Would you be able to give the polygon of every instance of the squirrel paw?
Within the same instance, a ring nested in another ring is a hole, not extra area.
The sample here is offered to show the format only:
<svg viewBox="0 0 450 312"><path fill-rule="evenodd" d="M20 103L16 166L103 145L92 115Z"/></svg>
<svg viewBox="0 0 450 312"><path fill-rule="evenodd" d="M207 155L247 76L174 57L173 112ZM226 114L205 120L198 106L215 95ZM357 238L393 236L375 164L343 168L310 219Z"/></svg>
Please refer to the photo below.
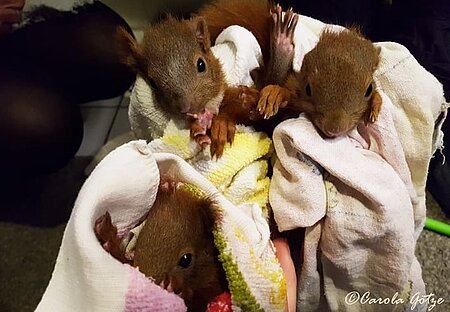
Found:
<svg viewBox="0 0 450 312"><path fill-rule="evenodd" d="M259 92L257 89L244 86L241 86L240 89L239 100L242 100L241 105L243 109L243 111L247 112L248 116L248 119L252 121L257 120L258 120L260 116L259 115L256 110L259 98Z"/></svg>
<svg viewBox="0 0 450 312"><path fill-rule="evenodd" d="M272 29L271 36L272 52L276 54L278 53L282 58L288 58L293 56L294 50L293 38L294 36L294 31L298 22L298 15L294 13L292 8L288 9L283 16L282 13L282 9L280 5L276 5L271 11L272 21Z"/></svg>
<svg viewBox="0 0 450 312"><path fill-rule="evenodd" d="M205 134L200 134L202 135L196 135L195 139L198 144L203 150L206 146L211 144L211 140L209 136Z"/></svg>
<svg viewBox="0 0 450 312"><path fill-rule="evenodd" d="M111 254L113 257L122 262L127 262L127 261L121 248L121 244L120 240L117 236L117 229L112 223L111 217L108 211L106 213L98 218L95 223L94 227L94 231L97 238L101 244L104 250Z"/></svg>
<svg viewBox="0 0 450 312"><path fill-rule="evenodd" d="M161 175L159 189L166 192L173 191L177 190L183 183L181 181L177 181L173 178L169 176L165 175Z"/></svg>
<svg viewBox="0 0 450 312"><path fill-rule="evenodd" d="M207 145L211 143L211 141L209 137L206 133L206 128L200 123L198 119L195 119L194 121L190 123L190 134L191 138L195 140L202 148L202 149Z"/></svg>
<svg viewBox="0 0 450 312"><path fill-rule="evenodd" d="M210 111L206 110L204 112L196 114L189 114L188 116L190 119L190 135L203 149L207 145L211 143L210 137L206 134L207 130L211 128L212 123L213 115Z"/></svg>
<svg viewBox="0 0 450 312"><path fill-rule="evenodd" d="M261 90L257 109L260 114L264 116L264 119L268 119L277 114L279 109L287 106L290 96L288 90L284 88L277 85L268 85Z"/></svg>
<svg viewBox="0 0 450 312"><path fill-rule="evenodd" d="M382 103L382 99L380 95L377 91L374 91L370 100L369 99L370 104L370 108L365 121L366 125L370 123L373 123L377 120L381 110Z"/></svg>
<svg viewBox="0 0 450 312"><path fill-rule="evenodd" d="M236 125L235 121L230 119L225 116L220 116L220 114L214 118L212 123L211 132L211 142L210 149L211 157L217 156L216 157L218 160L223 154L224 148L227 142L232 144L235 135Z"/></svg>

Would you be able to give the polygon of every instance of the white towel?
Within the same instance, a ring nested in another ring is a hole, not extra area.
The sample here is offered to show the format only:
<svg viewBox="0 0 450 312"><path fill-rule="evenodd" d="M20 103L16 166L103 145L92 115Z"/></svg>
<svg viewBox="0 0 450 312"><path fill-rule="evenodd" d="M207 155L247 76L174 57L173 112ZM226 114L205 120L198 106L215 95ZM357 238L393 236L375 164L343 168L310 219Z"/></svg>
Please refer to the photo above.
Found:
<svg viewBox="0 0 450 312"><path fill-rule="evenodd" d="M115 311L138 312L163 311L170 312L187 310L181 298L160 288L136 269L115 259L104 250L94 234L94 222L99 217L109 210L113 222L118 228L119 233L124 234L136 225L146 214L154 202L159 183L160 172L196 186L214 201L221 209L222 219L215 234L215 240L228 281L234 308L246 311L283 311L285 305L286 291L284 275L275 257L274 248L269 237L269 228L259 206L254 203L243 204L237 207L225 198L214 185L178 156L165 153L153 153L144 140L127 143L106 156L94 170L83 186L78 196L65 232L52 277L37 310L45 312Z"/></svg>
<svg viewBox="0 0 450 312"><path fill-rule="evenodd" d="M416 211L416 223L424 221L425 193L425 186L429 162L435 150L443 148L442 139L443 134L441 130L442 122L435 127L434 123L439 115L444 111L444 117L449 106L444 99L442 84L430 73L423 68L404 46L391 42L374 43L381 48L379 65L374 75L377 87L384 92L394 104L393 115L395 126L409 166L414 187L417 193L418 199L424 204L417 206L420 211ZM299 72L304 54L308 52L315 46L321 33L325 27L332 27L337 31L342 30L342 26L326 24L313 18L300 15L299 21L294 36L295 52L293 69Z"/></svg>
<svg viewBox="0 0 450 312"><path fill-rule="evenodd" d="M277 157L270 189L270 201L280 231L301 227L306 227L303 264L298 273L298 308L302 311L313 311L327 309L335 311L386 311L387 307L378 305L346 305L345 295L354 289L362 293L370 290L373 297L390 298L397 291L407 304L407 298L415 294L425 294L420 266L414 255L415 243L422 229L425 219L425 182L430 159L437 148L441 148L442 134L439 126L433 125L439 114L448 108L443 95L442 85L415 60L406 48L396 43L376 43L381 49L379 66L375 74L376 85L383 97L383 105L380 119L369 129L360 128L348 137L324 140L305 116L283 122L275 130L273 138ZM315 42L311 37L303 39L301 29L308 29L318 39L325 24L313 19L300 16L294 42ZM302 59L303 55L294 59L294 69L299 69L301 64L295 62ZM370 144L362 140L366 131L371 138ZM302 48L295 53L304 53L310 51ZM415 308L420 311L427 308L423 305ZM334 25L337 30L343 29Z"/></svg>
<svg viewBox="0 0 450 312"><path fill-rule="evenodd" d="M320 236L306 236L305 246L315 246L304 250L304 264L299 275L299 310L306 311L318 309L321 299L326 299L329 309L333 311L383 309L375 306L347 305L344 300L348 292L355 291L363 292L370 291L376 298L392 298L396 291L402 296L409 292L411 282L416 290L424 295L424 286L421 276L410 272L413 261L417 261L414 255L415 242L414 207L418 204L406 161L390 112L393 106L383 93L383 107L376 125L366 130L371 139L371 149L364 149L366 143L356 130L350 136L333 139L323 139L310 121L303 114L297 119L285 121L274 130L274 141L278 159L275 165L270 191L270 200L278 227L282 231L305 226L313 232L320 228ZM321 285L317 263L322 271L324 294L312 293L308 285Z"/></svg>

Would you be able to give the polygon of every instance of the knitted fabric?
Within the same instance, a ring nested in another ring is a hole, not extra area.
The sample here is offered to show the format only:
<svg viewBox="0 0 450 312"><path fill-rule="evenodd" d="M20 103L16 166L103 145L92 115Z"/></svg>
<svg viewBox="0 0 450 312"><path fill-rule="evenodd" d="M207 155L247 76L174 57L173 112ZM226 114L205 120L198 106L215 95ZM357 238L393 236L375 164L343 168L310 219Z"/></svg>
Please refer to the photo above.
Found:
<svg viewBox="0 0 450 312"><path fill-rule="evenodd" d="M177 155L186 160L189 164L210 181L232 202L236 205L247 202L256 202L262 207L266 206L268 202L268 193L270 180L267 176L268 165L267 161L273 149L271 140L264 133L252 131L251 128L242 127L238 127L233 145L225 148L223 156L219 160L211 159L209 149L201 150L197 144L191 140L188 130L170 129L166 129L166 133L162 138L151 141L148 145L153 152L168 152Z"/></svg>

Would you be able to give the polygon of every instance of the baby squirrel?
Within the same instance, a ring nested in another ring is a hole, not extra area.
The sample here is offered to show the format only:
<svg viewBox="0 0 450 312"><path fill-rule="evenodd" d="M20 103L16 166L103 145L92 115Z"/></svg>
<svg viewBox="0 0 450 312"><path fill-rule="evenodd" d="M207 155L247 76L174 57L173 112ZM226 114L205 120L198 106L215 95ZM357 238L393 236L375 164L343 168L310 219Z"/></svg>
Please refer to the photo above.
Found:
<svg viewBox="0 0 450 312"><path fill-rule="evenodd" d="M258 106L258 110L266 119L276 115L281 107L279 120L296 117L302 112L306 113L317 128L327 137L336 137L347 133L353 129L362 121L366 124L375 122L379 114L382 102L381 97L377 91L373 77L379 61L380 49L354 29L336 31L326 28L321 35L316 47L305 55L300 72L296 73L290 68L281 79L281 85L268 85L261 91ZM278 50L276 56L285 59L293 59L293 33L287 28L281 33L283 44L274 44L274 48Z"/></svg>
<svg viewBox="0 0 450 312"><path fill-rule="evenodd" d="M125 253L117 236L117 229L112 223L108 212L96 220L95 231L96 235L105 250L121 262L130 264L136 267L147 276L153 278L156 284L182 297L189 311L205 311L208 303L220 294L227 290L227 285L224 271L217 258L218 252L215 247L212 231L216 223L220 218L219 210L211 200L197 197L183 187L181 183L166 178L161 184L155 201L146 218L146 222L138 236L132 261Z"/></svg>
<svg viewBox="0 0 450 312"><path fill-rule="evenodd" d="M143 44L138 44L131 35L122 29L117 30L123 44L124 62L145 79L151 87L158 103L173 114L185 114L190 121L191 134L201 145L210 143L207 130L211 128L211 154L220 157L226 142L232 142L236 123L236 116L240 116L243 121L250 120L250 116L244 116L249 107L256 109L259 94L258 89L240 86L232 88L226 84L220 63L210 50L211 44L222 30L231 25L241 25L253 33L261 46L264 60L269 65L271 54L271 25L270 2L253 0L221 0L206 5L199 10L198 14L189 20L178 20L172 17L150 26L145 30ZM257 81L256 88L262 88L275 70L277 66L269 66L272 72L262 69L260 73L254 72ZM253 118L259 118L259 114L253 114Z"/></svg>

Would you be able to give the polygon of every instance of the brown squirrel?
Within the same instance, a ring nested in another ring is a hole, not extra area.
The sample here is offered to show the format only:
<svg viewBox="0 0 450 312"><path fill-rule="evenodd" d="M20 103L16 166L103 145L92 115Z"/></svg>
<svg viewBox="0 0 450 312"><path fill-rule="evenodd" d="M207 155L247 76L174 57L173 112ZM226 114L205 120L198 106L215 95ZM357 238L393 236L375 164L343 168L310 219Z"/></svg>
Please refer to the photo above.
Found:
<svg viewBox="0 0 450 312"><path fill-rule="evenodd" d="M226 142L232 142L236 123L236 115L245 120L250 119L245 115L249 107L256 108L259 93L257 89L246 87L231 87L226 85L221 66L210 50L211 44L222 30L231 25L240 25L252 31L261 47L265 63L270 65L260 73L256 73L257 80L256 87L260 88L270 82L273 72L277 71L276 64L271 64L271 2L252 0L221 0L205 6L199 10L197 15L189 20L178 20L170 16L165 20L150 26L145 30L143 44L138 44L133 37L123 30L119 29L118 33L123 40L124 62L144 78L153 89L156 99L161 106L173 113L187 115L191 122L191 134L201 145L209 143L209 137L206 132L211 127L211 154L220 157ZM253 114L253 118L259 118L258 114ZM213 115L218 117L215 121Z"/></svg>
<svg viewBox="0 0 450 312"><path fill-rule="evenodd" d="M382 102L380 94L375 90L374 73L378 65L380 49L371 42L363 37L357 29L348 29L340 31L336 31L326 28L321 35L316 47L305 55L300 72L296 73L291 69L287 71L281 85L268 85L261 92L257 110L268 119L275 115L281 107L278 121L289 118L296 117L302 112L306 113L317 128L327 137L336 137L347 133L356 127L360 122L371 123L375 122L379 114ZM284 59L293 59L293 46L291 39L289 44L276 45L277 57ZM286 40L293 38L285 33Z"/></svg>
<svg viewBox="0 0 450 312"><path fill-rule="evenodd" d="M143 227L137 239L133 259L126 255L117 236L117 229L112 223L110 215L106 214L97 219L94 230L97 237L105 250L120 261L138 267L141 272L154 279L155 283L183 298L189 311L205 311L207 304L218 295L227 290L227 285L224 271L217 258L218 252L215 246L212 232L216 223L220 218L220 212L211 200L197 197L173 180L166 180L161 183L155 202L150 210Z"/></svg>

